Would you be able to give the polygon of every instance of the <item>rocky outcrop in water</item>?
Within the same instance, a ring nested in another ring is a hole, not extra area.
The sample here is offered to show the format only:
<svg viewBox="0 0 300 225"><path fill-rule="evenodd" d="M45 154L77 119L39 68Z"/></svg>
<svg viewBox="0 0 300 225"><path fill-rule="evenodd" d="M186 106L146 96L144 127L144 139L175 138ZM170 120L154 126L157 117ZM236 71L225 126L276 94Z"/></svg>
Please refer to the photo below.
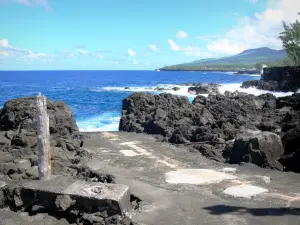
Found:
<svg viewBox="0 0 300 225"><path fill-rule="evenodd" d="M257 89L275 91L292 92L296 92L300 87L300 68L299 66L297 67L276 67L264 68L263 76L262 76L261 80L246 81L242 83L242 88L256 87Z"/></svg>
<svg viewBox="0 0 300 225"><path fill-rule="evenodd" d="M161 139L176 144L186 144L193 147L206 156L218 161L226 161L230 163L250 162L263 167L273 168L281 170L283 169L297 171L300 167L293 163L299 156L297 145L292 144L295 139L284 138L285 136L298 138L296 129L291 136L289 133L299 125L300 117L299 102L300 94L281 98L277 98L271 94L265 94L258 96L226 92L226 95L209 95L207 98L202 96L197 96L191 105L187 98L165 94L155 95L144 93L135 93L123 100L123 111L119 127L120 131L139 132L144 132L150 134L160 135ZM239 135L249 130L259 132L259 134L247 136L246 139ZM292 149L288 150L292 145Z"/></svg>
<svg viewBox="0 0 300 225"><path fill-rule="evenodd" d="M219 89L217 88L221 85L215 84L197 84L196 86L192 86L188 88L188 92L195 95L202 94L219 94Z"/></svg>

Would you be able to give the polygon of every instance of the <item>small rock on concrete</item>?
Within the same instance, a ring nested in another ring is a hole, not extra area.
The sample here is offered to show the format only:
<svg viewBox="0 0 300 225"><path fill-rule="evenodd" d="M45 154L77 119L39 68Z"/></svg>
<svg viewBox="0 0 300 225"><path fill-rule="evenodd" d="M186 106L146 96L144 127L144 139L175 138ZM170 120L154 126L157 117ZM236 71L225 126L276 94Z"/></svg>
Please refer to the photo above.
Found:
<svg viewBox="0 0 300 225"><path fill-rule="evenodd" d="M70 207L76 203L76 201L71 199L72 198L68 195L60 195L56 197L55 204L59 211L65 211L70 208Z"/></svg>

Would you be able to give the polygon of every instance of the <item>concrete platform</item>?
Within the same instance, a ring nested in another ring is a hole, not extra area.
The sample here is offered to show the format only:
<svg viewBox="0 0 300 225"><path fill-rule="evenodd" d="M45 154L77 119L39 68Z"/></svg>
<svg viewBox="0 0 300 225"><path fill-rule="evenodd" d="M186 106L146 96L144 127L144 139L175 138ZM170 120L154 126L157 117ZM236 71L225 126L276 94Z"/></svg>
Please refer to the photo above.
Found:
<svg viewBox="0 0 300 225"><path fill-rule="evenodd" d="M134 222L145 225L247 225L300 225L300 174L279 172L274 170L266 170L250 164L232 165L214 162L204 157L198 152L192 152L184 146L176 146L165 143L158 142L150 135L122 132L104 132L100 133L89 133L90 138L84 141L83 147L93 155L93 159L86 162L86 166L91 170L114 175L117 183L121 183L129 186L131 193L141 198L140 209L129 213Z"/></svg>
<svg viewBox="0 0 300 225"><path fill-rule="evenodd" d="M55 203L57 196L70 196L73 202L71 206L84 211L93 212L106 210L110 214L114 215L117 214L121 215L131 207L130 198L130 192L128 186L120 184L107 184L96 182L87 182L78 180L76 181L62 176L58 176L48 181L36 180L27 182L22 184L21 191L21 198L24 205L31 206L36 204L45 206L51 210L51 208L56 208Z"/></svg>

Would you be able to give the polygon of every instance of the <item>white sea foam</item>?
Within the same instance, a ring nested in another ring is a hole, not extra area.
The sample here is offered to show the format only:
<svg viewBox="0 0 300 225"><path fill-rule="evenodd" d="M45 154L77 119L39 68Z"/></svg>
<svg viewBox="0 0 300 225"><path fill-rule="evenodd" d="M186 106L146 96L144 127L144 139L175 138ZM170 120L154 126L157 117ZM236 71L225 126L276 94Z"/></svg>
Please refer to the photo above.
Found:
<svg viewBox="0 0 300 225"><path fill-rule="evenodd" d="M257 74L251 74L253 75L249 75L247 76L257 77L261 77L261 75Z"/></svg>
<svg viewBox="0 0 300 225"><path fill-rule="evenodd" d="M168 84L164 84L164 85L153 86L135 87L129 87L129 89L125 89L124 87L105 87L101 89L106 91L139 92L150 92L158 94L161 93L169 93L175 95L184 96L188 97L191 101L196 95L188 92L188 88L191 86L184 86ZM258 96L259 95L267 93L271 93L276 96L279 97L291 95L294 93L292 92L276 92L263 90L259 90L253 87L247 88L248 89L242 88L240 87L242 83L233 83L229 84L221 84L221 87L218 88L223 95L225 91L229 91L233 92L235 91L244 92ZM181 89L177 91L171 89L174 87L178 87ZM166 90L154 90L157 88L163 88ZM209 95L205 94L201 94L206 97ZM258 75L249 75L252 76L260 76ZM97 91L102 91L99 89L97 89Z"/></svg>
<svg viewBox="0 0 300 225"><path fill-rule="evenodd" d="M104 87L101 89L91 89L89 90L97 92L104 91L111 91L120 92L118 91L125 92L149 92L158 94L161 93L168 93L176 95L191 97L195 97L196 95L189 93L188 90L189 86L185 86L170 84L160 84L156 86L145 86L137 87L131 86L133 87L128 87L128 89L125 89L125 87ZM181 89L177 91L171 89L175 87L179 87ZM165 90L158 90L158 88L162 88Z"/></svg>
<svg viewBox="0 0 300 225"><path fill-rule="evenodd" d="M98 116L96 116L86 119L77 121L77 124L81 132L89 132L108 131L118 131L120 117L117 117L115 113L105 113Z"/></svg>
<svg viewBox="0 0 300 225"><path fill-rule="evenodd" d="M256 96L267 93L271 93L277 97L279 97L291 95L294 93L292 92L278 92L262 90L259 90L253 87L247 88L240 88L241 84L238 83L234 84L222 84L219 88L220 91L223 95L225 91L229 91L234 92L234 91L245 92L249 94L252 94Z"/></svg>

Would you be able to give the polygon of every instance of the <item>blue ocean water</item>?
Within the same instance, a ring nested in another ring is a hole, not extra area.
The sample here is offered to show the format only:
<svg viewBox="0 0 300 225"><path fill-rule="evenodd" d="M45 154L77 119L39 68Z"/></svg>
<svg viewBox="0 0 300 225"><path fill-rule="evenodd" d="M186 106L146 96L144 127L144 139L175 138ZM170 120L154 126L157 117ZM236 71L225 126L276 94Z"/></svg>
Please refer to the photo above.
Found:
<svg viewBox="0 0 300 225"><path fill-rule="evenodd" d="M14 98L28 96L35 96L40 92L44 95L53 100L61 100L68 104L73 111L77 124L82 131L113 131L118 130L119 119L121 114L122 100L135 91L145 91L159 93L153 89L156 87L173 87L183 83L193 82L216 83L223 85L223 90L229 90L233 91L238 88L243 81L250 80L259 79L259 76L251 75L235 75L231 73L211 72L187 72L131 71L0 71L0 108L7 101ZM176 92L172 91L165 91L175 94L188 96L191 101L194 96L186 91L188 87L181 87L180 91ZM130 87L130 89L125 90L125 87Z"/></svg>

